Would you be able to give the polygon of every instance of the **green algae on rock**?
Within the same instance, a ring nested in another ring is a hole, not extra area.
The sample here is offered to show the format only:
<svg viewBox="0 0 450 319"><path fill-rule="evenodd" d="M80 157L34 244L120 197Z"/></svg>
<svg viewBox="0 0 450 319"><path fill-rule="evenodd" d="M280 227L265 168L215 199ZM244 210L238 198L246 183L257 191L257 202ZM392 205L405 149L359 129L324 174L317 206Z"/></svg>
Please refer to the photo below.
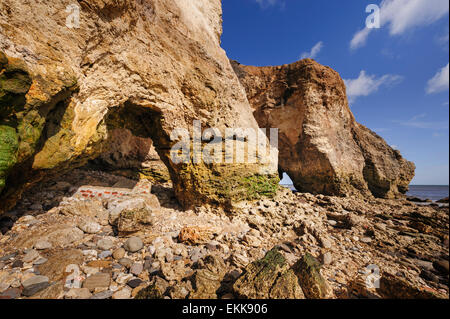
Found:
<svg viewBox="0 0 450 319"><path fill-rule="evenodd" d="M247 266L243 274L235 283L233 287L236 294L242 298L257 299L261 298L280 299L304 299L303 293L296 276L289 266L286 260L276 247L275 248L267 253L265 257Z"/></svg>
<svg viewBox="0 0 450 319"><path fill-rule="evenodd" d="M16 156L19 144L18 137L15 129L11 127L3 125L0 125L0 194L5 186L7 176L12 167L16 164L17 156Z"/></svg>
<svg viewBox="0 0 450 319"><path fill-rule="evenodd" d="M299 279L300 284L307 299L321 299L330 297L330 288L327 283L325 279L321 276L320 270L321 266L319 262L315 257L308 253L307 253L292 267L295 273Z"/></svg>

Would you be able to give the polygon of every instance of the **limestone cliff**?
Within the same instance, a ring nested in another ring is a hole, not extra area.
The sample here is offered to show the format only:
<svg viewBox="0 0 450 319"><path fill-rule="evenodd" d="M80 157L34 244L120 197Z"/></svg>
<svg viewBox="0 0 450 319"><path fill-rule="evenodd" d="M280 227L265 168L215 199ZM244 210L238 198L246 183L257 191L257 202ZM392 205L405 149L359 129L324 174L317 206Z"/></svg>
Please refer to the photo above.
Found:
<svg viewBox="0 0 450 319"><path fill-rule="evenodd" d="M179 201L186 206L208 203L225 203L246 198L249 193L256 196L268 194L277 186L277 158L272 158L265 163L245 164L174 164L169 155L173 142L169 137L174 128L192 129L192 120L200 120L203 128L214 127L222 130L228 127L258 128L244 91L220 45L222 26L221 0L80 0L74 4L73 0L2 0L0 5L0 104L0 210L11 207L26 187L48 176L81 165L105 152L117 129L131 132L135 137L152 139L156 150L168 169ZM79 26L76 20L79 11Z"/></svg>
<svg viewBox="0 0 450 319"><path fill-rule="evenodd" d="M279 152L279 167L291 177L297 189L301 191L334 195L365 195L372 194L378 197L392 198L406 192L413 177L415 168L414 164L403 159L399 151L393 149L380 137L365 127L357 123L348 105L345 84L337 72L328 67L322 66L309 58L292 64L274 67L259 67L245 66L235 62L231 62L235 71L246 90L248 98L254 110L255 117L261 127L275 127L280 129Z"/></svg>

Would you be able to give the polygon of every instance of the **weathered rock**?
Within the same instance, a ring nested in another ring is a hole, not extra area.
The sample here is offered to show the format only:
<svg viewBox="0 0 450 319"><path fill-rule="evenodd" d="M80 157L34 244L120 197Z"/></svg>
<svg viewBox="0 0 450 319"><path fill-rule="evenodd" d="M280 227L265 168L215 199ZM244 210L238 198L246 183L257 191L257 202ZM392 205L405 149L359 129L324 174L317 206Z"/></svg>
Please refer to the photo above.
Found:
<svg viewBox="0 0 450 319"><path fill-rule="evenodd" d="M299 280L300 285L307 299L320 299L331 298L331 290L325 279L322 276L320 272L320 263L313 256L307 253L292 267Z"/></svg>
<svg viewBox="0 0 450 319"><path fill-rule="evenodd" d="M117 225L120 235L124 235L136 233L140 231L144 230L152 225L153 221L153 216L154 210L160 207L152 208L148 206L144 200L131 200L121 204L123 205L126 203L125 207L120 213L117 221ZM155 198L157 197L153 195Z"/></svg>
<svg viewBox="0 0 450 319"><path fill-rule="evenodd" d="M129 299L131 296L131 289L128 287L123 287L122 289L116 292L112 295L112 299Z"/></svg>
<svg viewBox="0 0 450 319"><path fill-rule="evenodd" d="M348 105L345 85L339 74L328 67L323 66L310 59L305 59L289 65L274 67L259 67L245 66L233 61L232 65L241 82L245 88L256 119L260 127L265 128L272 127L279 128L279 167L290 176L298 191L335 195L366 195L371 193L378 197L394 197L407 191L409 183L414 175L414 164L403 159L398 151L393 149L380 137L365 127L357 123Z"/></svg>
<svg viewBox="0 0 450 319"><path fill-rule="evenodd" d="M40 239L34 244L34 248L38 250L43 250L52 248L52 244L48 241L44 239Z"/></svg>
<svg viewBox="0 0 450 319"><path fill-rule="evenodd" d="M127 282L127 285L131 288L133 289L141 285L143 282L142 280L137 278L138 279L132 279Z"/></svg>
<svg viewBox="0 0 450 319"><path fill-rule="evenodd" d="M97 223L96 222L83 220L83 221L80 222L78 226L83 232L90 234L95 234L99 232L100 232L102 226Z"/></svg>
<svg viewBox="0 0 450 319"><path fill-rule="evenodd" d="M406 280L388 273L383 273L380 280L380 288L376 290L385 298L394 299L435 299L440 298L439 294L414 285Z"/></svg>
<svg viewBox="0 0 450 319"><path fill-rule="evenodd" d="M49 279L48 277L39 275L40 276L34 276L28 279L22 283L23 287L22 295L29 297L43 290L49 286Z"/></svg>
<svg viewBox="0 0 450 319"><path fill-rule="evenodd" d="M86 288L72 288L66 293L65 298L68 299L89 299L92 297L92 293Z"/></svg>
<svg viewBox="0 0 450 319"><path fill-rule="evenodd" d="M35 249L31 250L23 257L22 261L28 263L33 261L40 257L39 253L35 250L33 250Z"/></svg>
<svg viewBox="0 0 450 319"><path fill-rule="evenodd" d="M108 288L110 284L111 281L110 274L106 273L98 273L88 277L83 283L83 288L86 288L92 291L96 288Z"/></svg>
<svg viewBox="0 0 450 319"><path fill-rule="evenodd" d="M448 276L449 272L449 260L438 260L433 262L433 267L437 270L443 274Z"/></svg>
<svg viewBox="0 0 450 319"><path fill-rule="evenodd" d="M180 232L178 238L179 242L183 243L196 244L208 243L212 237L212 235L213 235L211 230L203 227L193 226L189 226L191 227L183 227Z"/></svg>
<svg viewBox="0 0 450 319"><path fill-rule="evenodd" d="M228 127L258 128L245 94L220 44L222 16L221 2L216 0L182 1L147 0L143 1L88 0L78 4L82 21L79 28L71 28L67 26L69 0L39 2L31 8L26 0L3 0L0 6L0 25L9 25L1 30L0 47L8 57L2 54L2 69L11 70L1 76L1 119L7 119L7 125L1 125L0 140L2 197L0 203L2 210L13 206L24 189L49 174L82 165L104 152L114 129L127 129L136 137L151 138L161 159L168 168L179 201L186 206L205 203L224 204L252 197L273 195L278 183L276 151L263 162L253 163L215 164L196 163L192 157L187 163L177 164L170 158L170 150L178 141L170 138L174 128L182 128L193 134L193 120L200 120L202 127L215 127L223 131ZM14 78L15 88L6 81L5 76ZM105 30L110 30L111 37L105 37ZM28 19L25 27L22 19L25 15ZM217 155L224 157L224 150Z"/></svg>
<svg viewBox="0 0 450 319"><path fill-rule="evenodd" d="M131 259L127 258L122 258L119 260L119 264L120 264L128 269L133 265L133 261Z"/></svg>
<svg viewBox="0 0 450 319"><path fill-rule="evenodd" d="M114 245L114 243L112 239L110 238L101 238L97 243L97 247L101 250L105 250L103 251L110 250Z"/></svg>
<svg viewBox="0 0 450 319"><path fill-rule="evenodd" d="M110 131L108 140L105 147L106 151L93 162L103 168L107 168L113 170L132 170L135 172L139 172L140 176L153 181L160 182L166 182L170 180L170 173L158 154L151 138L135 136L131 130L127 129L114 129ZM113 187L123 187L117 184Z"/></svg>
<svg viewBox="0 0 450 319"><path fill-rule="evenodd" d="M116 249L113 253L113 258L117 260L118 260L122 259L125 255L126 252L124 248L120 248Z"/></svg>
<svg viewBox="0 0 450 319"><path fill-rule="evenodd" d="M124 244L124 249L129 252L133 253L138 251L142 249L143 247L143 243L140 237L130 237Z"/></svg>
<svg viewBox="0 0 450 319"><path fill-rule="evenodd" d="M138 276L142 273L143 269L143 264L141 263L134 263L130 268L130 273L134 274L134 275Z"/></svg>
<svg viewBox="0 0 450 319"><path fill-rule="evenodd" d="M217 299L217 294L221 286L221 283L226 272L226 267L222 259L215 256L210 255L205 257L203 263L203 267L195 272L192 278L193 287L194 291L190 294L189 299Z"/></svg>
<svg viewBox="0 0 450 319"><path fill-rule="evenodd" d="M3 299L15 299L21 296L22 290L19 288L10 288L0 293L0 300Z"/></svg>
<svg viewBox="0 0 450 319"><path fill-rule="evenodd" d="M187 272L187 268L185 266L184 261L180 260L178 261L177 261L172 264L167 263L163 263L161 266L161 271L165 279L169 281L173 280L180 281L185 277L186 277Z"/></svg>
<svg viewBox="0 0 450 319"><path fill-rule="evenodd" d="M246 267L242 276L237 280L233 286L234 292L239 296L243 298L258 299L304 299L304 295L296 277L292 270L290 270L286 260L276 247L266 254L264 258L258 261L252 263Z"/></svg>
<svg viewBox="0 0 450 319"><path fill-rule="evenodd" d="M62 247L66 247L74 243L83 239L84 235L83 231L80 229L76 227L62 227L64 228L59 228L53 231L48 234L48 238L49 242L51 242L53 246Z"/></svg>

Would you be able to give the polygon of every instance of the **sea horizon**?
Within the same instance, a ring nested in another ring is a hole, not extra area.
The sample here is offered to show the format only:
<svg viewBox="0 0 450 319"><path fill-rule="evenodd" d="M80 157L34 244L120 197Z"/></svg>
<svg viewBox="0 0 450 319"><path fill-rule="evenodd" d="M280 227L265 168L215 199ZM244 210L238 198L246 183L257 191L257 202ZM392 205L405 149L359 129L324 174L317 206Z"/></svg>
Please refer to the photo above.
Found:
<svg viewBox="0 0 450 319"><path fill-rule="evenodd" d="M428 200L437 201L449 197L449 185L410 185L410 190L405 194L408 196L415 197L419 198L423 200ZM282 186L287 187L292 190L296 190L293 184L279 184Z"/></svg>

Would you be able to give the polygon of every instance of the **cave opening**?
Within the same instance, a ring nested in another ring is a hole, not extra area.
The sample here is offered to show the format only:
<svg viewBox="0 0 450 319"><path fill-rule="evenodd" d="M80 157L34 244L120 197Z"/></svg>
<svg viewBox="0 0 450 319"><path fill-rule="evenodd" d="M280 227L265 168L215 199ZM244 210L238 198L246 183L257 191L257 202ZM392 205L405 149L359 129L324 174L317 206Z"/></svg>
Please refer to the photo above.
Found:
<svg viewBox="0 0 450 319"><path fill-rule="evenodd" d="M161 127L162 115L157 111L151 108L137 105L127 101L123 106L111 108L106 117L106 123L108 134L108 138L104 143L101 154L96 158L90 161L86 167L117 174L135 180L143 178L162 183L170 182L170 174L165 161L169 152L169 138L165 136Z"/></svg>

